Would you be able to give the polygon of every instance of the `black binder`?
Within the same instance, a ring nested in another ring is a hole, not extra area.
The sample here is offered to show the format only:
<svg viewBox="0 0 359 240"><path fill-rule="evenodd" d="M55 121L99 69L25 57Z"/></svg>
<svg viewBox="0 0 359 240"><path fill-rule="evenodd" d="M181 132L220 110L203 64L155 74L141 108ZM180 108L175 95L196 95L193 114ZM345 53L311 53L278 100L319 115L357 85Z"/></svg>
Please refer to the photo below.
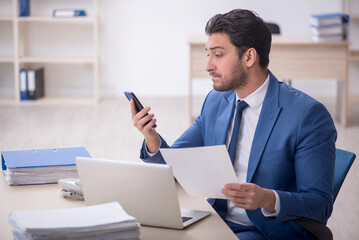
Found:
<svg viewBox="0 0 359 240"><path fill-rule="evenodd" d="M29 69L27 73L28 79L28 99L33 100L35 100L39 98L44 97L44 68L41 68L37 69Z"/></svg>

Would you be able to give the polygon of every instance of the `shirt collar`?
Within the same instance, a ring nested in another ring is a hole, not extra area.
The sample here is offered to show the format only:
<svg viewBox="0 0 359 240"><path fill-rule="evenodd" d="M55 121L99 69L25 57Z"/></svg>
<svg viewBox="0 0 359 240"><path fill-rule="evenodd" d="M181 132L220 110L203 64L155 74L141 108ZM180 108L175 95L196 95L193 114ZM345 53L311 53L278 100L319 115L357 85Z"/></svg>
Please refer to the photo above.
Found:
<svg viewBox="0 0 359 240"><path fill-rule="evenodd" d="M238 100L243 100L248 104L250 108L256 109L261 106L263 102L268 88L269 82L269 73L264 83L254 92L250 94L250 95L243 99L240 99L236 93L236 102L238 102Z"/></svg>

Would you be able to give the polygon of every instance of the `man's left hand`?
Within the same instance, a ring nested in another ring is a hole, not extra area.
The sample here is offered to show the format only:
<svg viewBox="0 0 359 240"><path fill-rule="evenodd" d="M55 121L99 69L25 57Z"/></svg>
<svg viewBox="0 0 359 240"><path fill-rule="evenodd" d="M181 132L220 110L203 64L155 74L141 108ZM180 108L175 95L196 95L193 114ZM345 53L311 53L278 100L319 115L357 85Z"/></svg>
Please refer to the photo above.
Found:
<svg viewBox="0 0 359 240"><path fill-rule="evenodd" d="M268 212L273 213L275 212L275 203L276 199L273 191L269 189L262 188L255 184L251 183L230 183L225 185L224 189L222 189L222 193L236 206L245 209L250 210L254 210L258 208L265 208Z"/></svg>

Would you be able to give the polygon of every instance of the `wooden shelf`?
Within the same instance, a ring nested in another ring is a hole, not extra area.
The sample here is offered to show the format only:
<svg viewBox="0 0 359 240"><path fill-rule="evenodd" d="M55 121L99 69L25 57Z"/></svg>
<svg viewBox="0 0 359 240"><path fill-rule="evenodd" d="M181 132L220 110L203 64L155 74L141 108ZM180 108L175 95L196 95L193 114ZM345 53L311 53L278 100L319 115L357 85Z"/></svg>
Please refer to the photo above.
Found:
<svg viewBox="0 0 359 240"><path fill-rule="evenodd" d="M25 56L19 58L19 62L22 63L81 63L88 63L92 64L96 63L97 59L96 57L88 56L90 57L80 56L31 56Z"/></svg>
<svg viewBox="0 0 359 240"><path fill-rule="evenodd" d="M351 50L350 53L350 60L355 61L359 61L359 50Z"/></svg>
<svg viewBox="0 0 359 240"><path fill-rule="evenodd" d="M82 97L84 98L76 97L66 97L60 98L62 97L44 97L46 98L42 98L35 100L16 101L12 98L0 98L0 105L8 105L12 104L17 105L15 104L28 105L81 105L96 104L99 100L94 97Z"/></svg>
<svg viewBox="0 0 359 240"><path fill-rule="evenodd" d="M37 22L56 23L94 23L96 18L94 16L74 17L63 17L63 18L48 16L30 16L28 17L19 17L16 19L20 22Z"/></svg>
<svg viewBox="0 0 359 240"><path fill-rule="evenodd" d="M14 57L10 56L0 56L0 63L13 63L14 61Z"/></svg>
<svg viewBox="0 0 359 240"><path fill-rule="evenodd" d="M359 20L359 13L355 13L357 14L350 14L350 20Z"/></svg>
<svg viewBox="0 0 359 240"><path fill-rule="evenodd" d="M351 50L350 52L350 56L353 57L359 57L359 50Z"/></svg>
<svg viewBox="0 0 359 240"><path fill-rule="evenodd" d="M14 98L8 98L2 97L4 98L0 98L0 105L5 105L16 104L16 102Z"/></svg>
<svg viewBox="0 0 359 240"><path fill-rule="evenodd" d="M0 21L12 21L13 19L13 17L11 16L0 16Z"/></svg>
<svg viewBox="0 0 359 240"><path fill-rule="evenodd" d="M73 105L84 104L93 104L97 103L97 99L94 97L82 97L84 98L76 97L62 97L64 98L56 97L44 97L46 98L41 98L37 100L32 101L30 100L24 101L20 101L21 104L28 105L35 104L42 105L46 105L63 104L70 105L75 104Z"/></svg>

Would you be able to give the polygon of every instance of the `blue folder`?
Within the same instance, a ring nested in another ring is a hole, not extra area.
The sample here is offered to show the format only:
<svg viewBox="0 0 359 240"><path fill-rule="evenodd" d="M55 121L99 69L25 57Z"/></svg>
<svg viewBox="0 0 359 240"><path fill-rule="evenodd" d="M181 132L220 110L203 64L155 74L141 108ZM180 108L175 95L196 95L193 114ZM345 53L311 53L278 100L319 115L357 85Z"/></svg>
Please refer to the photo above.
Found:
<svg viewBox="0 0 359 240"><path fill-rule="evenodd" d="M20 72L19 76L20 78L19 87L20 85L20 99L23 100L27 100L29 99L28 84L28 73L27 69L21 69Z"/></svg>
<svg viewBox="0 0 359 240"><path fill-rule="evenodd" d="M19 0L19 16L22 17L26 17L30 15L30 11L29 0Z"/></svg>
<svg viewBox="0 0 359 240"><path fill-rule="evenodd" d="M45 149L29 150L9 151L4 151L1 153L2 165L2 170L6 170L8 168L28 168L39 167L62 166L75 165L75 159L77 156L86 157L91 157L85 147L75 147L71 148L67 148Z"/></svg>
<svg viewBox="0 0 359 240"><path fill-rule="evenodd" d="M317 14L312 14L311 17L319 19L324 19L337 18L341 18L343 22L344 23L348 23L350 18L348 14L340 12L337 12L333 13Z"/></svg>
<svg viewBox="0 0 359 240"><path fill-rule="evenodd" d="M348 24L350 20L350 17L347 13L337 13L317 14L312 14L310 20L310 26L313 27L317 27L335 25Z"/></svg>

